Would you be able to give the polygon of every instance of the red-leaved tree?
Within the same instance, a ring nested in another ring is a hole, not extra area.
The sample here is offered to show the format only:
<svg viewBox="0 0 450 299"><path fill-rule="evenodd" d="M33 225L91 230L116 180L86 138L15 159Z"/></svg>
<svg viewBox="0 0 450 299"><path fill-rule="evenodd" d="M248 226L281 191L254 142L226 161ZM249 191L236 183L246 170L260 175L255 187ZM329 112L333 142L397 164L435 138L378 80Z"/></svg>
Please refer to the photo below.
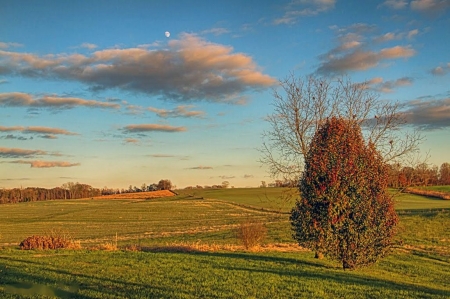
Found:
<svg viewBox="0 0 450 299"><path fill-rule="evenodd" d="M294 232L293 236L300 245L341 261L344 269L351 269L361 266L371 264L387 254L392 245L398 219L391 196L387 193L388 169L383 159L372 143L366 144L363 138L360 126L354 121L334 117L329 119L318 129L313 138L305 162L305 169L302 175L299 186L301 195L292 211L290 219Z"/></svg>

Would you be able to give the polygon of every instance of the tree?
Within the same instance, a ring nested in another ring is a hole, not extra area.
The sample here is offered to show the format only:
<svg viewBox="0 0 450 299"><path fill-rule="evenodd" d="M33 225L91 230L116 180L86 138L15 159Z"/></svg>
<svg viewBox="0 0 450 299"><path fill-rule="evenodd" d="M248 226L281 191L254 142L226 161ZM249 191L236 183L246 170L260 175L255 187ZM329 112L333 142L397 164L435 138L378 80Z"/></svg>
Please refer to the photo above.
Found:
<svg viewBox="0 0 450 299"><path fill-rule="evenodd" d="M274 89L274 112L266 117L271 129L263 133L263 141L260 162L267 167L270 174L273 178L279 178L297 181L304 167L304 159L308 152L311 141L315 133L325 120L332 117L341 117L352 121L361 126L365 137L373 143L380 152L385 162L397 162L408 155L417 151L422 138L418 131L402 131L398 130L406 123L406 116L399 111L400 107L398 103L392 103L379 100L377 95L370 90L367 83L353 84L348 78L340 78L335 81L317 77L297 78L292 74L279 84L280 89Z"/></svg>
<svg viewBox="0 0 450 299"><path fill-rule="evenodd" d="M158 185L158 189L161 190L170 190L172 188L172 184L170 180L166 179L163 179L159 181Z"/></svg>
<svg viewBox="0 0 450 299"><path fill-rule="evenodd" d="M445 185L450 185L450 163L444 162L446 163L442 163L439 170L439 178L440 184Z"/></svg>
<svg viewBox="0 0 450 299"><path fill-rule="evenodd" d="M301 195L291 213L290 219L294 233L293 238L301 245L341 261L344 269L356 267L373 263L388 252L392 245L392 241L398 219L394 208L393 201L386 191L388 179L388 167L372 142L365 143L359 125L356 121L333 117L322 125L313 137L305 162L305 169L300 181L300 191Z"/></svg>
<svg viewBox="0 0 450 299"><path fill-rule="evenodd" d="M224 188L228 188L230 184L229 181L223 181L221 185L223 189Z"/></svg>

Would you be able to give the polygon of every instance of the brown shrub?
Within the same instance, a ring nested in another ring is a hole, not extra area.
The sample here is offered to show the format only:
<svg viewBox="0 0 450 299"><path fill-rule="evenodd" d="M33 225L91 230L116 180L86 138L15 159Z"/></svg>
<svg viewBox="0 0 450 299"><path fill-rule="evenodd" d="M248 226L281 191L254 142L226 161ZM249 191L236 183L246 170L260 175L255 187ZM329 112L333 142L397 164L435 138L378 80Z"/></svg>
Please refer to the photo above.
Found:
<svg viewBox="0 0 450 299"><path fill-rule="evenodd" d="M265 238L267 233L267 229L263 223L255 221L248 220L241 223L240 224L236 231L237 238L240 240L246 249L250 249L260 245Z"/></svg>
<svg viewBox="0 0 450 299"><path fill-rule="evenodd" d="M37 249L41 250L56 249L80 249L81 247L80 243L73 240L66 234L52 232L48 235L38 236L40 235L35 235L28 237L24 240L19 245L22 250L33 250Z"/></svg>

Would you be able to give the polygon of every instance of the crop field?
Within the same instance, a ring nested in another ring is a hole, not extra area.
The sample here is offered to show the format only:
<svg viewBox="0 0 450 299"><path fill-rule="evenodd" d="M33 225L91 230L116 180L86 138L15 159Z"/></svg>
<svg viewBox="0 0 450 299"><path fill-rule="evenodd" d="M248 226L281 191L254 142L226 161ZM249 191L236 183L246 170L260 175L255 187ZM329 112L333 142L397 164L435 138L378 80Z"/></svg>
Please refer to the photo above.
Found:
<svg viewBox="0 0 450 299"><path fill-rule="evenodd" d="M293 243L287 214L295 199L287 196L284 189L262 188L256 189L183 190L176 196L157 199L94 199L50 201L0 205L0 298L252 298L449 298L450 294L450 202L405 193L397 197L397 207L400 217L398 244L391 255L370 267L344 272L338 263L327 259L319 260L313 258L314 253L302 249ZM18 244L28 236L48 234L52 231L66 235L80 242L82 250L26 251L18 250ZM268 235L260 247L247 251L236 237L235 230L240 223L249 219L262 221L267 225ZM118 250L100 250L104 244L114 245Z"/></svg>

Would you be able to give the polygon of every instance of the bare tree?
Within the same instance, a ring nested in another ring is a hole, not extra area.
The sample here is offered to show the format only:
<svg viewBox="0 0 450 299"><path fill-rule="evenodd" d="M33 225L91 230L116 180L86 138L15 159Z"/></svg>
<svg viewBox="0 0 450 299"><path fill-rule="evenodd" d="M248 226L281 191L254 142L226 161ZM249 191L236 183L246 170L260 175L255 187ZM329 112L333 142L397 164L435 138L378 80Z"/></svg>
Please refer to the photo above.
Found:
<svg viewBox="0 0 450 299"><path fill-rule="evenodd" d="M263 165L268 166L269 173L272 177L298 181L299 176L303 170L304 158L308 153L310 141L319 127L327 119L333 116L352 120L357 122L362 128L365 139L370 140L374 143L386 162L392 163L400 161L406 156L417 151L422 138L419 132L410 128L406 130L401 130L406 123L406 117L400 110L400 103L393 103L380 100L377 94L370 90L367 83L355 84L345 77L334 80L316 77L297 78L292 74L285 79L279 82L279 88L274 90L274 112L266 117L271 129L263 133L263 142L260 161Z"/></svg>

